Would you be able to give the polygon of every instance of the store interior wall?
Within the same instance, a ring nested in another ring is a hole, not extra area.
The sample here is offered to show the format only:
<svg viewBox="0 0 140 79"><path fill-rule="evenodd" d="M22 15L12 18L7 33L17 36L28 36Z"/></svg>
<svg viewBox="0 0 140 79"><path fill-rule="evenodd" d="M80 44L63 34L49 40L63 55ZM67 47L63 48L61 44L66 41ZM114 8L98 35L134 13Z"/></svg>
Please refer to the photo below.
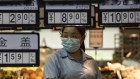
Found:
<svg viewBox="0 0 140 79"><path fill-rule="evenodd" d="M85 41L86 53L94 58L94 59L99 60L111 60L113 59L112 55L113 57L114 49L114 45L115 47L114 42L114 36L115 34L119 34L120 32L119 28L115 27L106 27L105 29L104 27L103 34L103 47L98 50L97 51L97 56L95 56L95 51L93 47L92 49L89 45L89 37L90 39L89 34L89 29L86 33L86 37ZM61 44L60 32L59 30L55 31L51 29L44 29L40 31L40 46L43 46L43 39L45 39L46 43L47 46L52 48L53 49L59 49L63 47Z"/></svg>

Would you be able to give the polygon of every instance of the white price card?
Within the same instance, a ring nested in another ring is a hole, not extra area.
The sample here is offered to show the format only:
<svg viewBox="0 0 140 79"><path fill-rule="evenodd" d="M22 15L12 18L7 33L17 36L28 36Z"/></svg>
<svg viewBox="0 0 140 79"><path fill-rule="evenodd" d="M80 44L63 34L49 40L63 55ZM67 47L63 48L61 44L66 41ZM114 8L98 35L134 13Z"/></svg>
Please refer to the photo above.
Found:
<svg viewBox="0 0 140 79"><path fill-rule="evenodd" d="M122 23L128 23L129 15L129 13L127 12L122 12Z"/></svg>
<svg viewBox="0 0 140 79"><path fill-rule="evenodd" d="M116 12L115 16L116 18L116 23L121 23L122 21L122 13L120 12Z"/></svg>
<svg viewBox="0 0 140 79"><path fill-rule="evenodd" d="M9 11L16 10L38 10L38 0L32 0L32 3L31 3L27 5L27 4L13 5L0 5L0 10L4 10L8 11L9 9Z"/></svg>
<svg viewBox="0 0 140 79"><path fill-rule="evenodd" d="M63 24L67 24L68 20L68 17L67 12L62 12L61 15L61 23Z"/></svg>
<svg viewBox="0 0 140 79"><path fill-rule="evenodd" d="M140 7L139 8L140 4L139 0L99 0L99 9L104 10L116 10L114 9L119 10L125 10L123 9L127 10L125 9L130 10L139 9Z"/></svg>
<svg viewBox="0 0 140 79"><path fill-rule="evenodd" d="M9 64L10 62L10 58L9 54L11 53L7 52L4 52L3 55L3 63L5 64Z"/></svg>
<svg viewBox="0 0 140 79"><path fill-rule="evenodd" d="M109 17L108 18L109 13L107 12L102 12L102 23L108 23Z"/></svg>
<svg viewBox="0 0 140 79"><path fill-rule="evenodd" d="M3 24L9 24L9 13L3 13Z"/></svg>
<svg viewBox="0 0 140 79"><path fill-rule="evenodd" d="M22 24L22 13L16 13L16 24Z"/></svg>
<svg viewBox="0 0 140 79"><path fill-rule="evenodd" d="M30 20L29 21L30 24L36 24L36 14L34 13L29 13Z"/></svg>
<svg viewBox="0 0 140 79"><path fill-rule="evenodd" d="M38 43L39 39L38 41L38 35L36 34L0 34L0 49L3 50L19 50L17 49L25 50L29 50L38 49Z"/></svg>
<svg viewBox="0 0 140 79"><path fill-rule="evenodd" d="M23 17L22 15L23 19L23 24L29 24L29 13L23 13Z"/></svg>
<svg viewBox="0 0 140 79"><path fill-rule="evenodd" d="M61 25L61 24L64 25L92 25L90 24L91 22L91 18L93 18L89 16L91 16L91 10L90 5L85 3L86 4L74 4L76 3L68 4L61 4L51 5L50 3L46 3L45 9L46 17L44 18L48 18L46 20L48 21L44 22L47 24L45 25L58 25L56 24Z"/></svg>
<svg viewBox="0 0 140 79"><path fill-rule="evenodd" d="M135 12L129 12L129 23L135 23Z"/></svg>
<svg viewBox="0 0 140 79"><path fill-rule="evenodd" d="M0 13L0 24L12 24L10 25L15 24L36 24L36 13Z"/></svg>
<svg viewBox="0 0 140 79"><path fill-rule="evenodd" d="M74 15L75 19L74 17L75 20L75 23L80 23L81 17L80 12L75 12L75 17Z"/></svg>
<svg viewBox="0 0 140 79"><path fill-rule="evenodd" d="M140 23L140 11L130 12L132 11L128 12L102 12L102 22L103 24L107 24L111 23L109 24L114 23L119 23L117 24L123 23L121 24L126 23L124 24L129 23L138 23L136 24Z"/></svg>
<svg viewBox="0 0 140 79"><path fill-rule="evenodd" d="M48 12L48 22L49 24L53 24L55 21L55 15L54 17L55 13L53 12Z"/></svg>
<svg viewBox="0 0 140 79"><path fill-rule="evenodd" d="M10 63L15 64L15 60L16 56L14 55L17 55L13 52L10 52Z"/></svg>
<svg viewBox="0 0 140 79"><path fill-rule="evenodd" d="M87 13L86 12L82 12L81 15L81 23L85 24L86 22L87 24Z"/></svg>
<svg viewBox="0 0 140 79"><path fill-rule="evenodd" d="M15 24L16 22L16 14L14 13L10 13L9 16L10 20L10 24Z"/></svg>
<svg viewBox="0 0 140 79"><path fill-rule="evenodd" d="M55 15L55 23L57 24L61 23L61 13L60 12L56 12Z"/></svg>
<svg viewBox="0 0 140 79"><path fill-rule="evenodd" d="M47 16L48 14L47 20L48 18L48 24L87 24L88 22L88 13L86 12L48 12L48 13Z"/></svg>
<svg viewBox="0 0 140 79"><path fill-rule="evenodd" d="M30 62L31 64L35 64L36 60L36 54L31 52L29 53L30 55L29 54L30 58Z"/></svg>
<svg viewBox="0 0 140 79"><path fill-rule="evenodd" d="M0 15L0 23L1 25L3 21L2 16L3 16L1 12Z"/></svg>
<svg viewBox="0 0 140 79"><path fill-rule="evenodd" d="M12 66L12 67L19 66L39 66L39 44L38 46L39 42L39 34L37 33L1 33L0 36L0 51L1 49L0 56L0 63L1 67L3 67L8 65L9 67Z"/></svg>
<svg viewBox="0 0 140 79"><path fill-rule="evenodd" d="M109 12L109 23L115 23L116 19L115 12ZM108 17L107 16L107 15L106 13L104 17ZM105 19L106 18L104 18L104 19Z"/></svg>
<svg viewBox="0 0 140 79"><path fill-rule="evenodd" d="M15 2L20 1L27 1L25 0L0 0L0 2L6 2L4 1L8 2L6 1L10 2L9 1Z"/></svg>
<svg viewBox="0 0 140 79"><path fill-rule="evenodd" d="M16 64L22 64L23 58L23 56L21 52L17 52L16 55Z"/></svg>
<svg viewBox="0 0 140 79"><path fill-rule="evenodd" d="M29 53L24 52L23 55L23 63L25 64L29 64Z"/></svg>
<svg viewBox="0 0 140 79"><path fill-rule="evenodd" d="M52 5L47 3L45 7L46 10L66 10L64 11L69 10L89 10L90 9L90 5L88 4L61 4L63 5L58 4Z"/></svg>
<svg viewBox="0 0 140 79"><path fill-rule="evenodd" d="M68 23L74 23L74 13L73 12L69 12L68 15Z"/></svg>
<svg viewBox="0 0 140 79"><path fill-rule="evenodd" d="M140 11L137 11L136 14L136 23L140 23Z"/></svg>
<svg viewBox="0 0 140 79"><path fill-rule="evenodd" d="M2 64L2 60L3 60L2 56L2 52L0 52L0 64Z"/></svg>

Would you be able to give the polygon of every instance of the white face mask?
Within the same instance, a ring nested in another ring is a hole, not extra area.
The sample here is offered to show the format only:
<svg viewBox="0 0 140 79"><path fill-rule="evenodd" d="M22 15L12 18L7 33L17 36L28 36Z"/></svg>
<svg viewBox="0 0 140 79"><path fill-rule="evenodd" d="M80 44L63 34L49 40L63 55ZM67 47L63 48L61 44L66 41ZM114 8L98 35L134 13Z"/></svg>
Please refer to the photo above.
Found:
<svg viewBox="0 0 140 79"><path fill-rule="evenodd" d="M67 52L72 53L77 51L80 47L81 46L80 41L79 39L71 38L62 38L62 43L63 47Z"/></svg>

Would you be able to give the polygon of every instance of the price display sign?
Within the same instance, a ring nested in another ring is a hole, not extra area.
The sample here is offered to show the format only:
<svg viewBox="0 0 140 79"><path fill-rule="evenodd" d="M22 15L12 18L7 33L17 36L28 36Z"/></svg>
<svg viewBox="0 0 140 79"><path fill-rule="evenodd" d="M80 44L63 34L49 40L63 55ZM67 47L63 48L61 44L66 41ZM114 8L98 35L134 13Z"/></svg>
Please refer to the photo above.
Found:
<svg viewBox="0 0 140 79"><path fill-rule="evenodd" d="M12 67L19 66L23 67L21 66L39 66L39 34L37 33L0 33L0 64L1 68L3 66L7 66Z"/></svg>
<svg viewBox="0 0 140 79"><path fill-rule="evenodd" d="M25 3L29 3L33 0L0 0L0 4L2 5L9 4L16 4Z"/></svg>
<svg viewBox="0 0 140 79"><path fill-rule="evenodd" d="M91 9L90 4L57 4L53 5L46 3L45 10L45 22L46 26L49 25L83 25L90 26L91 24L91 16L90 18L91 14Z"/></svg>
<svg viewBox="0 0 140 79"><path fill-rule="evenodd" d="M95 0L44 0L42 1L53 2L60 1L58 2L62 1L65 2L63 1L68 2L72 1L76 2L74 1L78 2L85 1L86 2L90 2Z"/></svg>
<svg viewBox="0 0 140 79"><path fill-rule="evenodd" d="M38 22L39 18L39 16L38 12L39 14L38 5L38 1L36 0L32 0L31 4L26 5L28 4L11 5L10 4L8 5L0 5L0 26L3 27L7 27L5 26L10 27L36 27L40 24L38 24L39 20Z"/></svg>
<svg viewBox="0 0 140 79"><path fill-rule="evenodd" d="M133 26L131 25L136 25L140 24L140 1L138 0L100 0L99 7L99 16L100 24L103 25L115 25L117 24L126 26L128 25L129 27L129 25Z"/></svg>
<svg viewBox="0 0 140 79"><path fill-rule="evenodd" d="M23 1L28 1L26 0L0 0L0 2L12 2Z"/></svg>
<svg viewBox="0 0 140 79"><path fill-rule="evenodd" d="M103 46L103 30L98 30L100 29L96 30L90 30L89 34L90 32L90 46L91 48L95 47L100 48Z"/></svg>

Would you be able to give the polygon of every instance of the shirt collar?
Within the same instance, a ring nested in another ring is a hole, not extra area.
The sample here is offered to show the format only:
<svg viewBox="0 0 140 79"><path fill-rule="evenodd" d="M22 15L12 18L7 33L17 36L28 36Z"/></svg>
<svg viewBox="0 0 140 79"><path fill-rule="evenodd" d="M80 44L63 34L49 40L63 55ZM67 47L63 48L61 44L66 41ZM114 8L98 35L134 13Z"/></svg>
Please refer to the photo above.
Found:
<svg viewBox="0 0 140 79"><path fill-rule="evenodd" d="M67 51L63 48L62 47L63 52L61 52L61 58L65 58L69 57L71 59L75 59L69 55ZM81 50L83 57L83 61L88 60L86 59L91 59L93 58L88 55L81 49Z"/></svg>
<svg viewBox="0 0 140 79"><path fill-rule="evenodd" d="M87 60L92 59L92 57L88 55L81 49L81 50L83 54L83 61Z"/></svg>

